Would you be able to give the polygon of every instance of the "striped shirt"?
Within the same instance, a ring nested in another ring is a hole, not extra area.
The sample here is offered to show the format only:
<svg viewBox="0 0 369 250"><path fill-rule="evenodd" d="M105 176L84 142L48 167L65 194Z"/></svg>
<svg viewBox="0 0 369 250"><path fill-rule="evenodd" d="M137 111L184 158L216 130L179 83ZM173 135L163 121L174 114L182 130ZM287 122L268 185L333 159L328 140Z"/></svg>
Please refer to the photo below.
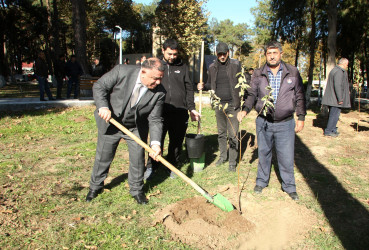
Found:
<svg viewBox="0 0 369 250"><path fill-rule="evenodd" d="M273 91L272 93L274 100L274 104L276 104L278 95L279 93L282 75L283 68L281 63L280 66L280 67L276 75L274 77L274 75L269 67L267 67L267 69L269 80L270 85Z"/></svg>

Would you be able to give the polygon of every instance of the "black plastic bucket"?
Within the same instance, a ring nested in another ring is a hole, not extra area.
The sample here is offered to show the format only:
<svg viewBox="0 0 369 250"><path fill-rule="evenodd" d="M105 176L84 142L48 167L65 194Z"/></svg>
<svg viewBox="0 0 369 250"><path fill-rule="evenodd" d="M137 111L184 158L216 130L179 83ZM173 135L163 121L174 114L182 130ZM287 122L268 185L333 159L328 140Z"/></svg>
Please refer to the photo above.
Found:
<svg viewBox="0 0 369 250"><path fill-rule="evenodd" d="M186 145L189 159L190 158L201 158L202 155L204 151L204 146L205 138L203 134L187 134L186 137Z"/></svg>

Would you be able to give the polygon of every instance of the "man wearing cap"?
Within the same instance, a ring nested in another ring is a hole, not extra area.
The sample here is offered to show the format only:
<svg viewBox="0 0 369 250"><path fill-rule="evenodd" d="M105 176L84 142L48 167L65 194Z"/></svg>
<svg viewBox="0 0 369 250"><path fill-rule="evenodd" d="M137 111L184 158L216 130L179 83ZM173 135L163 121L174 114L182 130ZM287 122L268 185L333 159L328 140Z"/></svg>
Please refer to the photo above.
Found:
<svg viewBox="0 0 369 250"><path fill-rule="evenodd" d="M215 109L218 133L218 141L220 153L220 156L215 166L219 166L226 162L228 157L229 163L229 171L235 172L237 164L238 148L239 143L237 138L239 123L236 116L240 108L240 95L239 97L240 88L235 88L238 82L237 73L241 72L241 66L239 61L234 59L229 59L229 49L227 44L220 41L216 47L217 60L209 66L208 73L208 78L206 84L200 83L198 85L198 89L213 90L220 99L220 101L223 107L228 106L225 110L217 108ZM227 152L227 138L229 145L229 158Z"/></svg>

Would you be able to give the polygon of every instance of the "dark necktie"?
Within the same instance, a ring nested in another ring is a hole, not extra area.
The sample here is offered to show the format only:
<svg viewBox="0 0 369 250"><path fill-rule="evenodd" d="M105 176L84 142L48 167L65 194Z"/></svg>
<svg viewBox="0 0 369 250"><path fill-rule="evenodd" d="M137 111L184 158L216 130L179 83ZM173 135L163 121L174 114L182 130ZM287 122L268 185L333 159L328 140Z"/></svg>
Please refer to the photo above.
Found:
<svg viewBox="0 0 369 250"><path fill-rule="evenodd" d="M137 86L133 93L131 97L130 106L132 109L133 105L134 107L138 99L140 93L140 89L144 86L141 84L139 84L138 88Z"/></svg>

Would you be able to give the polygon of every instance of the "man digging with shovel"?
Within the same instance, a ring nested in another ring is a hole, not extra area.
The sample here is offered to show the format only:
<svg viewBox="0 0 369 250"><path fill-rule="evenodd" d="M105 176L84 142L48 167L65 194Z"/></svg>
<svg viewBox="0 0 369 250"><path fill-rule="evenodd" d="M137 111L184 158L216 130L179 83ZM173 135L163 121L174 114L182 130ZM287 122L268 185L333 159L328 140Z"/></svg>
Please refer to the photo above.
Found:
<svg viewBox="0 0 369 250"><path fill-rule="evenodd" d="M96 105L95 117L98 129L98 137L95 161L91 176L90 188L85 201L89 202L101 193L112 161L120 141L122 138L127 142L129 153L129 165L128 182L130 189L130 193L138 204L145 204L148 202L142 190L144 182L143 183L145 159L144 149L129 136L108 122L113 118L121 123L131 132L143 141L147 141L148 133L150 129L151 150L150 156L156 160L157 156L161 154L160 142L162 134L162 111L165 95L165 89L160 85L164 72L164 67L161 61L155 58L149 58L142 63L141 68L131 65L118 65L109 72L102 76L93 86L93 94Z"/></svg>

